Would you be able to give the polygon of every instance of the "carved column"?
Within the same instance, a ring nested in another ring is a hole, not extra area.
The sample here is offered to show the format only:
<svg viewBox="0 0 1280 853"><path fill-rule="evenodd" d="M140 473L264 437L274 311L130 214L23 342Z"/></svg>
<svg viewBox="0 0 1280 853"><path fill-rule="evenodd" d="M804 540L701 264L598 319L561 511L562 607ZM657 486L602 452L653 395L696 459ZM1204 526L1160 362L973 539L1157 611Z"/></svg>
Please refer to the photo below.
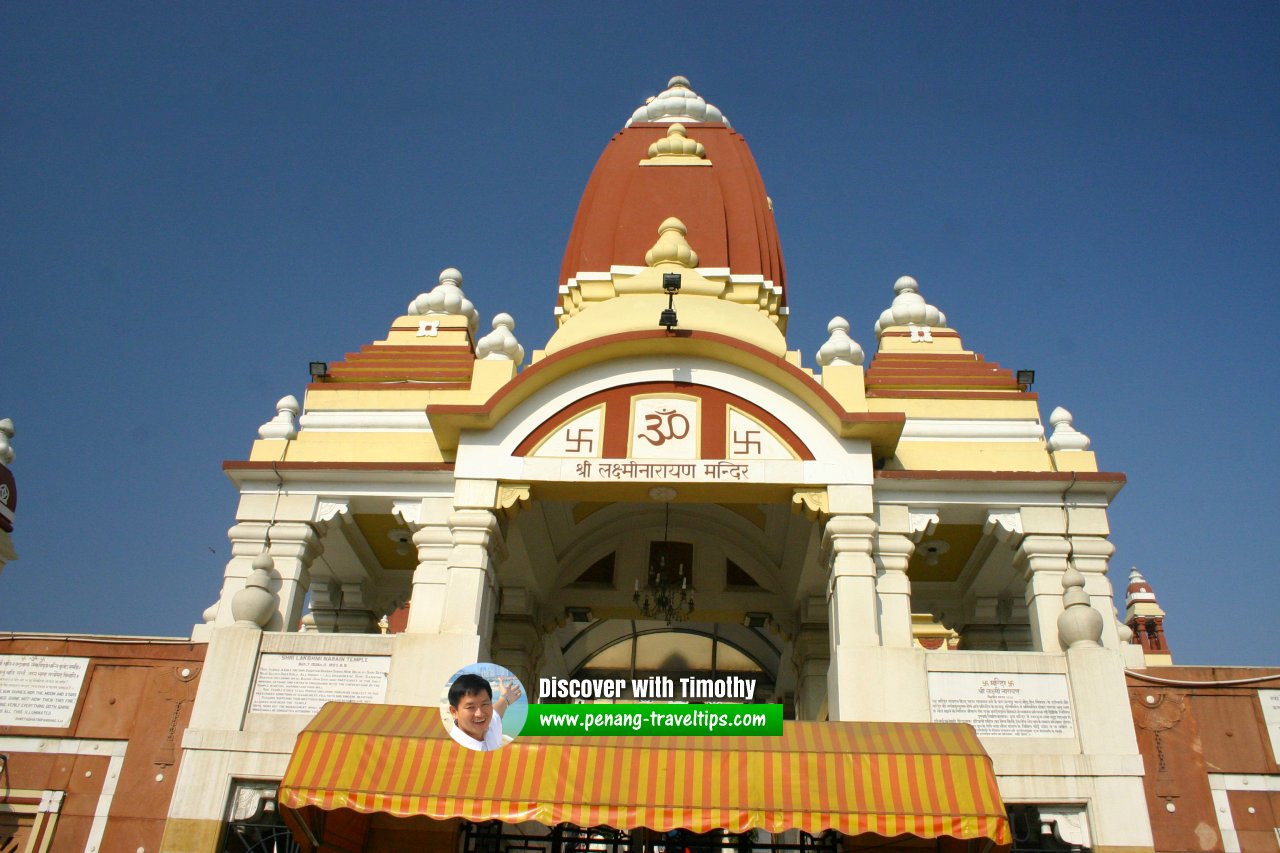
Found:
<svg viewBox="0 0 1280 853"><path fill-rule="evenodd" d="M265 630L282 631L296 631L299 626L306 594L310 581L310 568L314 560L324 549L312 524L301 522L285 522L272 525L270 529L270 553L274 561L274 573L279 585L272 584L279 600L278 612L267 625Z"/></svg>
<svg viewBox="0 0 1280 853"><path fill-rule="evenodd" d="M1063 650L1058 637L1057 619L1062 610L1062 576L1068 567L1069 544L1063 535L1025 535L1015 554L1014 564L1023 574L1026 584L1026 600L1033 647L1036 651L1057 652Z"/></svg>
<svg viewBox="0 0 1280 853"><path fill-rule="evenodd" d="M406 632L411 633L441 633L444 621L445 592L450 554L453 549L453 536L447 524L428 524L418 528L413 534L412 539L417 549L418 563L412 578L412 588Z"/></svg>
<svg viewBox="0 0 1280 853"><path fill-rule="evenodd" d="M232 598L244 587L254 560L270 542L270 553L273 562L270 571L270 590L278 599L277 612L263 628L269 631L294 631L298 629L307 590L310 583L310 566L323 549L313 525L306 522L282 522L271 525L265 522L250 521L238 523L228 530L232 555L225 572L223 588L217 608L205 612L212 617L218 626L231 625L235 620L232 614Z"/></svg>
<svg viewBox="0 0 1280 853"><path fill-rule="evenodd" d="M454 543L448 561L441 629L442 633L476 635L481 638L481 655L487 657L497 599L495 563L505 557L505 544L496 513L488 509L460 509L450 514L448 522Z"/></svg>
<svg viewBox="0 0 1280 853"><path fill-rule="evenodd" d="M793 645L793 661L796 671L796 689L795 693L796 715L798 720L819 721L827 717L828 687L828 677L831 649L827 607L823 598L811 597L802 602L799 613L797 633Z"/></svg>
<svg viewBox="0 0 1280 853"><path fill-rule="evenodd" d="M1107 575L1109 560L1116 549L1111 542L1101 536L1071 536L1071 564L1084 576L1085 582L1084 590L1089 596L1092 607L1102 615L1104 627L1101 642L1107 648L1118 649L1120 645L1116 627L1119 623L1114 614L1113 590Z"/></svg>
<svg viewBox="0 0 1280 853"><path fill-rule="evenodd" d="M535 684L540 667L543 650L542 637L536 618L536 605L528 589L520 587L507 586L502 589L500 605L493 634L492 649L492 660L513 672L526 686Z"/></svg>
<svg viewBox="0 0 1280 853"><path fill-rule="evenodd" d="M877 567L873 556L873 541L877 524L867 515L833 515L824 526L822 548L829 578L828 597L833 651L844 645L880 646L879 603L876 588Z"/></svg>
<svg viewBox="0 0 1280 853"><path fill-rule="evenodd" d="M880 532L875 538L875 564L877 571L876 587L879 603L879 616L881 639L883 646L902 647L912 647L913 641L911 610L911 588L907 568L916 543L906 535Z"/></svg>

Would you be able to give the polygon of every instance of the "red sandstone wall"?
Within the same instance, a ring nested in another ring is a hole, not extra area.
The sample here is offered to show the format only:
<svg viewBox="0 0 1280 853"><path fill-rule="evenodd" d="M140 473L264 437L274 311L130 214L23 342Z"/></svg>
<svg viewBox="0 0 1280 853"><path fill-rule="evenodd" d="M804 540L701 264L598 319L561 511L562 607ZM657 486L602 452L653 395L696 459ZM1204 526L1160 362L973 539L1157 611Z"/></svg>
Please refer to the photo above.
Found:
<svg viewBox="0 0 1280 853"><path fill-rule="evenodd" d="M1259 689L1280 689L1280 670L1201 667L1158 667L1143 673L1180 684L1161 684L1129 676L1128 685L1137 736L1146 767L1145 784L1156 851L1224 851L1221 827L1233 824L1242 853L1276 853L1280 849L1274 827L1280 827L1280 794L1242 788L1225 791L1232 818L1227 822L1213 799L1209 774L1228 774L1251 779L1243 780L1254 787L1263 783L1260 777L1280 774L1258 696ZM1271 679L1244 684L1221 683L1254 679L1271 675Z"/></svg>
<svg viewBox="0 0 1280 853"><path fill-rule="evenodd" d="M0 726L0 734L8 754L6 785L9 791L62 791L66 794L53 831L52 853L152 853L159 850L181 750L181 738L189 720L206 649L203 644L124 640L120 638L25 638L0 636L0 655L31 655L90 659L71 722L67 728ZM74 741L127 742L107 814L106 830L96 851L85 851L109 772L110 756L83 752L91 747L74 746Z"/></svg>

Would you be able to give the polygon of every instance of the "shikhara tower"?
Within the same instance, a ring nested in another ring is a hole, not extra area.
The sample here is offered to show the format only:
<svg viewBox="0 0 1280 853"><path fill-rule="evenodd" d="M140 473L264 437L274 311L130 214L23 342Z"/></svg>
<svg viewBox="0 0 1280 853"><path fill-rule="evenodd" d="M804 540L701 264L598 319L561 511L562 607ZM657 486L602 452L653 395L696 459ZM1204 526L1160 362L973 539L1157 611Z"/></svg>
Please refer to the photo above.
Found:
<svg viewBox="0 0 1280 853"><path fill-rule="evenodd" d="M433 707L447 678L463 664L492 659L536 685L538 675L733 675L757 679L762 700L781 702L798 721L975 722L1007 802L1037 804L1079 842L1100 849L1149 849L1152 843L1123 671L1143 661L1113 609L1107 510L1125 477L1099 471L1088 441L1062 408L1043 421L1037 399L1010 371L970 350L910 276L885 285L886 310L878 317L830 320L830 337L812 359L787 346L789 292L803 305L807 283L788 283L771 201L745 140L719 111L677 76L609 141L587 183L559 272L555 333L526 358L511 316L499 313L484 327L457 270L445 269L436 287L415 297L383 338L318 368L302 403L285 396L245 459L224 465L240 493L222 591L193 634L210 645L166 837L166 850L213 850L235 786L282 777L307 713L262 698L263 671L287 671L285 654L360 658L365 700ZM693 609L644 614L636 599L678 589ZM316 691L296 669L300 697ZM875 337L869 365L858 341ZM669 307L677 322L658 325Z"/></svg>

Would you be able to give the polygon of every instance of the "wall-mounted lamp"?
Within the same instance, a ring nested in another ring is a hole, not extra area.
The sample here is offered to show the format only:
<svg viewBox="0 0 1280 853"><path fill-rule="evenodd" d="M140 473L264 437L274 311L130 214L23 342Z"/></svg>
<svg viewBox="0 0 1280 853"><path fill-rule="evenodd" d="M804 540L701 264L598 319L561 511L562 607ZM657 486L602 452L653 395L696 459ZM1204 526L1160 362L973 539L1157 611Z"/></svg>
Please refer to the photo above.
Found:
<svg viewBox="0 0 1280 853"><path fill-rule="evenodd" d="M662 279L662 286L669 299L668 307L661 312L659 323L668 333L678 324L677 315L674 309L674 295L681 289L681 273L664 273Z"/></svg>
<svg viewBox="0 0 1280 853"><path fill-rule="evenodd" d="M1026 391L1030 386L1034 384L1035 378L1035 370L1020 369L1016 371L1016 380L1022 391Z"/></svg>
<svg viewBox="0 0 1280 853"><path fill-rule="evenodd" d="M315 380L326 378L329 376L329 368L327 362L321 361L313 361L309 363L309 372L312 379Z"/></svg>
<svg viewBox="0 0 1280 853"><path fill-rule="evenodd" d="M410 544L411 540L411 535L408 529L404 528L395 528L387 532L388 538L396 544L396 553L402 556L407 556L411 553L412 549Z"/></svg>

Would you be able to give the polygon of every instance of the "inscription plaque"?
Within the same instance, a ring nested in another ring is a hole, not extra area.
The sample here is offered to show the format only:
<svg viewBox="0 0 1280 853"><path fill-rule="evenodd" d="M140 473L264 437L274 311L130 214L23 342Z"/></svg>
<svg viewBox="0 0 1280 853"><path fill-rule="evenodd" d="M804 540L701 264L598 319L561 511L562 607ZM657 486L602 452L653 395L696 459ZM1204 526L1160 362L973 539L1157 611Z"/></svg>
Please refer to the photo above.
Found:
<svg viewBox="0 0 1280 853"><path fill-rule="evenodd" d="M928 677L932 720L936 722L962 722L972 724L980 736L1001 737L1073 737L1075 732L1066 676L1059 674L929 672Z"/></svg>
<svg viewBox="0 0 1280 853"><path fill-rule="evenodd" d="M1280 690L1268 689L1259 689L1258 696L1271 742L1274 759L1280 763Z"/></svg>
<svg viewBox="0 0 1280 853"><path fill-rule="evenodd" d="M58 728L65 728L70 725L89 663L89 658L27 655L0 655L0 725Z"/></svg>
<svg viewBox="0 0 1280 853"><path fill-rule="evenodd" d="M380 703L385 697L390 660L388 656L297 654L263 654L260 658L250 708L251 713L276 714L314 714L328 701L364 703Z"/></svg>

